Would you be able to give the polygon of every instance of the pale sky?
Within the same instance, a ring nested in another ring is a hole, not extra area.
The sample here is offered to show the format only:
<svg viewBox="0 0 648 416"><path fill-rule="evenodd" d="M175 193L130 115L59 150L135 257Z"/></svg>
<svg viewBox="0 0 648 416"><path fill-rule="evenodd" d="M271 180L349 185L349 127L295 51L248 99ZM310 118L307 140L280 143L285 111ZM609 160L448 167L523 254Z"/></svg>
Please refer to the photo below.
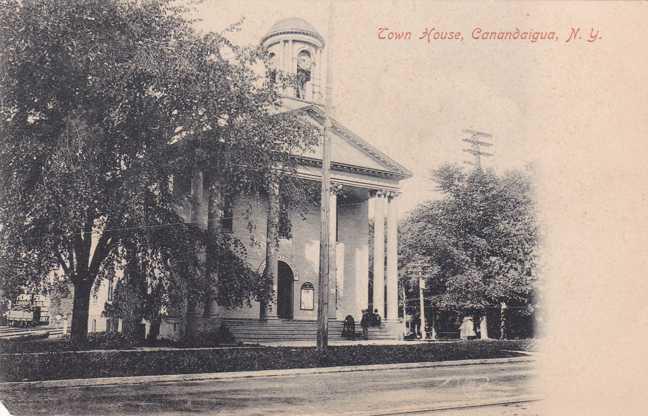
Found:
<svg viewBox="0 0 648 416"><path fill-rule="evenodd" d="M335 1L335 36L332 43L327 34L329 1L283 1L207 0L199 6L200 30L220 31L245 16L241 31L229 37L241 45L257 43L277 20L288 17L301 17L316 27L333 49L335 117L343 124L413 171L414 177L404 183L400 205L401 216L418 202L435 195L427 173L445 162L461 162L470 156L463 152L462 130L468 127L493 134L493 157L486 160L485 165L498 169L521 168L531 163L545 182L562 181L569 170L577 167L576 175L590 170L590 150L604 144L616 125L630 125L627 115L612 113L619 104L619 96L635 96L640 92L630 85L617 83L619 79L640 80L642 72L633 69L642 58L629 54L619 55L620 51L645 48L638 33L645 25L637 9L646 9L646 2L634 7L626 3L588 4L584 2L478 2L394 1ZM471 33L476 26L491 31L556 31L560 41L484 41L471 39ZM427 27L464 33L464 41L422 41L417 37ZM386 41L378 39L377 28L381 26L412 32L412 41ZM614 147L594 156L601 160L598 166L610 164L609 152L620 156L636 147L637 141ZM581 27L583 40L566 44L571 27ZM591 44L585 41L591 29L599 29L602 39ZM546 189L552 194L566 190L553 185ZM596 125L606 120L613 124Z"/></svg>
<svg viewBox="0 0 648 416"><path fill-rule="evenodd" d="M276 21L288 17L300 17L313 24L325 38L333 54L336 119L414 172L414 177L404 183L400 204L401 216L418 202L434 196L433 185L428 179L430 170L446 163L473 159L461 150L467 146L460 140L467 135L461 131L467 127L493 134L493 157L485 161L484 165L502 169L523 167L534 159L529 141L536 139L527 135L529 113L528 98L533 89L532 81L537 75L538 51L545 47L524 42L520 45L477 42L468 39L475 23L488 27L507 29L521 26L534 30L533 13L509 7L501 13L492 13L492 4L456 4L427 2L358 1L334 3L334 40L331 44L328 34L328 2L308 1L207 1L199 7L200 29L206 31L220 31L245 16L241 31L229 36L240 45L257 43ZM417 39L426 27L464 32L464 42L427 42ZM412 32L412 41L404 42L378 40L379 25ZM486 13L477 19L480 10Z"/></svg>

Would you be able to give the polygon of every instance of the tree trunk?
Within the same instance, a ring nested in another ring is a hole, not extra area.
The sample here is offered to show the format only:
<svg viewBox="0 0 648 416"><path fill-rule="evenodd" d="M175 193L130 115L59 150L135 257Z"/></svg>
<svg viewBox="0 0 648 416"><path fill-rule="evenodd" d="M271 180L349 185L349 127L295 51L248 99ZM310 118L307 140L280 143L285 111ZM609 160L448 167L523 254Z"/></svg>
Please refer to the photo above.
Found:
<svg viewBox="0 0 648 416"><path fill-rule="evenodd" d="M148 342L152 342L156 341L159 335L161 323L161 319L159 316L151 320L150 331L149 329L148 338Z"/></svg>
<svg viewBox="0 0 648 416"><path fill-rule="evenodd" d="M206 270L206 277L207 287L205 293L205 301L204 305L203 316L207 318L215 314L216 310L215 300L216 296L216 283L218 279L218 247L217 240L221 230L222 210L222 189L216 181L213 172L208 175L208 188L209 194L208 198L207 221Z"/></svg>
<svg viewBox="0 0 648 416"><path fill-rule="evenodd" d="M126 260L127 264L124 272L124 292L122 308L122 332L125 337L133 340L137 339L139 326L141 323L143 315L141 306L144 300L143 287L145 281L145 277L141 270L141 265L137 255L136 248L131 244L126 243L126 250L127 251Z"/></svg>
<svg viewBox="0 0 648 416"><path fill-rule="evenodd" d="M192 337L196 335L197 330L197 326L195 317L195 313L197 308L197 304L192 295L187 294L186 308L184 312L184 331L183 338L191 339Z"/></svg>
<svg viewBox="0 0 648 416"><path fill-rule="evenodd" d="M74 294L71 331L71 340L74 345L84 344L87 339L89 312L90 297L92 285L92 281L88 282L83 278L80 283L74 283Z"/></svg>
<svg viewBox="0 0 648 416"><path fill-rule="evenodd" d="M122 325L122 334L129 339L135 339L137 328L137 324L142 320L138 318L135 310L138 298L130 282L126 282L125 289L127 293L125 297L125 301L123 306Z"/></svg>

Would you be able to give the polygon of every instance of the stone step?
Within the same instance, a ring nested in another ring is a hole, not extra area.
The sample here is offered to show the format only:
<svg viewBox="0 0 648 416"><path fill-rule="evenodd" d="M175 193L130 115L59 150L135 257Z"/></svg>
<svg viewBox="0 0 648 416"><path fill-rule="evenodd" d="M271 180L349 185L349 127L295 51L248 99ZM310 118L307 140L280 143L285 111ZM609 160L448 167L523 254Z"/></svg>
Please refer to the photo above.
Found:
<svg viewBox="0 0 648 416"><path fill-rule="evenodd" d="M247 327L262 328L294 328L299 329L310 328L317 329L317 323L311 321L297 322L293 321L281 322L258 322L253 321L243 322L239 322L224 320L221 322L226 326L230 328L243 328ZM343 324L329 323L329 328L342 328Z"/></svg>
<svg viewBox="0 0 648 416"><path fill-rule="evenodd" d="M221 322L228 327L237 340L244 342L266 342L289 341L312 341L316 340L317 334L317 321L297 321L271 318L265 321L261 321L252 319L225 319ZM342 321L330 320L328 324L330 340L343 340L342 331L344 323ZM393 339L393 337L386 328L382 327L379 328L373 327L369 329L369 338L374 340L379 339ZM356 327L357 333L361 330L357 325Z"/></svg>
<svg viewBox="0 0 648 416"><path fill-rule="evenodd" d="M232 325L226 322L225 321L224 325L230 328L262 328L276 329L279 328L287 328L304 329L311 328L315 329L318 327L315 325L267 325L245 324L240 324ZM342 326L330 325L329 324L329 328L342 328Z"/></svg>

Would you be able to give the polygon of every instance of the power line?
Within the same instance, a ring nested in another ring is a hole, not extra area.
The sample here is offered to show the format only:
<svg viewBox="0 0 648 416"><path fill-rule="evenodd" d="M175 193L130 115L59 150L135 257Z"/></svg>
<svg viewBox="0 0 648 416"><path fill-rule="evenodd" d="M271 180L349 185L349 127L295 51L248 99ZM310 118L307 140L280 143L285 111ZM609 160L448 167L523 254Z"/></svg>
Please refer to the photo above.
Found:
<svg viewBox="0 0 648 416"><path fill-rule="evenodd" d="M494 146L488 140L492 139L492 135L488 133L483 132L470 129L464 129L463 132L470 135L470 136L461 140L470 144L470 148L464 149L462 151L474 155L474 162L464 161L464 163L475 166L476 169L481 169L481 157L487 157L494 156L494 154L482 151L480 148Z"/></svg>

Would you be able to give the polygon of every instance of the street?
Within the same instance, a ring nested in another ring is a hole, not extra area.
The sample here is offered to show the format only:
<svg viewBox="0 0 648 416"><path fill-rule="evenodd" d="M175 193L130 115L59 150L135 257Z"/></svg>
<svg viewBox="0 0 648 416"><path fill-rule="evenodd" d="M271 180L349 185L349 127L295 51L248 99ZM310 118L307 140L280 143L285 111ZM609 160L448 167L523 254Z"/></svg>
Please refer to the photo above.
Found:
<svg viewBox="0 0 648 416"><path fill-rule="evenodd" d="M339 373L288 375L214 380L72 387L28 387L0 392L1 401L13 415L168 415L172 414L247 415L370 415L422 414L473 415L537 415L538 403L528 401L538 397L532 386L535 371L533 361L507 363L347 372Z"/></svg>
<svg viewBox="0 0 648 416"><path fill-rule="evenodd" d="M62 328L56 328L45 326L29 327L27 328L4 326L0 326L0 340L23 339L30 337L36 338L40 337L43 338L61 336L63 332Z"/></svg>

